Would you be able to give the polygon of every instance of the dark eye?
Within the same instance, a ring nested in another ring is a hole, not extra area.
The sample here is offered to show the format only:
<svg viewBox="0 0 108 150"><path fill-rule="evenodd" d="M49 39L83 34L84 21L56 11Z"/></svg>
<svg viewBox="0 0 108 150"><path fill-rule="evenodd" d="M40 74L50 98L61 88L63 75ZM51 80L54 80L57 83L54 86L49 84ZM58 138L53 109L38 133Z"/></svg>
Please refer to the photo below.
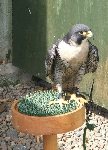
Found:
<svg viewBox="0 0 108 150"><path fill-rule="evenodd" d="M82 35L83 35L83 31L79 31L79 34Z"/></svg>
<svg viewBox="0 0 108 150"><path fill-rule="evenodd" d="M81 31L78 33L82 35L83 33L83 31Z"/></svg>

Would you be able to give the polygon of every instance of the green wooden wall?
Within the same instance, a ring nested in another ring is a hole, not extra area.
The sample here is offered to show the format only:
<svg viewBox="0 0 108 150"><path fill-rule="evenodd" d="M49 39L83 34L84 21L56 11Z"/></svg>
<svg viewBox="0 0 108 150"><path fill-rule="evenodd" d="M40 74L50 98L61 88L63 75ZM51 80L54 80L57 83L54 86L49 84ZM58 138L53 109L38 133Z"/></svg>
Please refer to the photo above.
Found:
<svg viewBox="0 0 108 150"><path fill-rule="evenodd" d="M82 23L86 24L91 27L94 34L94 40L91 41L96 44L99 49L100 61L98 69L96 75L87 75L83 81L81 85L81 90L88 92L91 86L92 80L95 76L95 81L93 97L96 103L105 107L108 108L108 49L107 51L108 43L108 0L22 0L13 0L13 64L17 66L35 74L39 74L44 77L44 62L46 51L57 39L61 37L66 33L67 33L71 26L77 23Z"/></svg>
<svg viewBox="0 0 108 150"><path fill-rule="evenodd" d="M44 66L44 62L47 46L46 48L47 41L46 43L47 35L47 13L46 15L47 8L47 4L45 0L39 1L41 0L14 0L12 1L13 11L13 64L23 69L28 72L34 73L37 75L39 75L44 76L45 72Z"/></svg>

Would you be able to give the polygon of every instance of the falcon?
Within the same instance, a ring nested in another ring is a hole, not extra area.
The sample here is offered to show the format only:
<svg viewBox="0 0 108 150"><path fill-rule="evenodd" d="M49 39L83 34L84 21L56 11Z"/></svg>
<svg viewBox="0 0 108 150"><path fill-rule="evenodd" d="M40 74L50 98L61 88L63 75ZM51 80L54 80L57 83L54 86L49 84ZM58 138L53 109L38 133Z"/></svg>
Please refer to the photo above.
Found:
<svg viewBox="0 0 108 150"><path fill-rule="evenodd" d="M74 89L78 88L80 82L85 74L89 73L93 73L96 71L98 64L99 60L98 51L97 47L92 44L89 40L89 38L93 36L93 34L91 30L87 25L81 24L75 24L70 31L61 39L60 39L54 44L52 46L48 51L45 62L46 73L46 77L50 79L53 84L57 86L56 87L59 93L58 101L57 103L63 104L67 103L63 98L63 91L68 90L66 91L71 91Z"/></svg>

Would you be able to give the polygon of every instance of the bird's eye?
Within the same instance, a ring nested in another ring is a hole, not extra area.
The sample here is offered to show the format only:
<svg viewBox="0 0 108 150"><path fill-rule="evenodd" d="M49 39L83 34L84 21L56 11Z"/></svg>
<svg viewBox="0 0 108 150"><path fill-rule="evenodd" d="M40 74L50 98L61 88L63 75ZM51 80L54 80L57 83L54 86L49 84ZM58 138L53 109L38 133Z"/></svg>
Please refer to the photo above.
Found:
<svg viewBox="0 0 108 150"><path fill-rule="evenodd" d="M82 35L83 33L83 31L81 31L78 33Z"/></svg>

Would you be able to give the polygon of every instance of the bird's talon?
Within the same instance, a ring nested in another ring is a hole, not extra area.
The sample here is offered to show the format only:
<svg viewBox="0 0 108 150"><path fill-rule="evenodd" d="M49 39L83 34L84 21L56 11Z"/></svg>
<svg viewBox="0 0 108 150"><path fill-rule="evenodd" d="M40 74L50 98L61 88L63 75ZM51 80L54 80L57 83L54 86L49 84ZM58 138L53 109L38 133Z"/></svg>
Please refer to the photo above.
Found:
<svg viewBox="0 0 108 150"><path fill-rule="evenodd" d="M50 100L49 105L55 104L59 104L60 106L61 107L62 107L64 103L64 105L68 104L68 101L64 100L65 99L60 99L56 101L51 101Z"/></svg>
<svg viewBox="0 0 108 150"><path fill-rule="evenodd" d="M85 99L81 97L77 97L76 94L72 94L70 100L74 100L83 105L86 103L87 103L89 102Z"/></svg>

